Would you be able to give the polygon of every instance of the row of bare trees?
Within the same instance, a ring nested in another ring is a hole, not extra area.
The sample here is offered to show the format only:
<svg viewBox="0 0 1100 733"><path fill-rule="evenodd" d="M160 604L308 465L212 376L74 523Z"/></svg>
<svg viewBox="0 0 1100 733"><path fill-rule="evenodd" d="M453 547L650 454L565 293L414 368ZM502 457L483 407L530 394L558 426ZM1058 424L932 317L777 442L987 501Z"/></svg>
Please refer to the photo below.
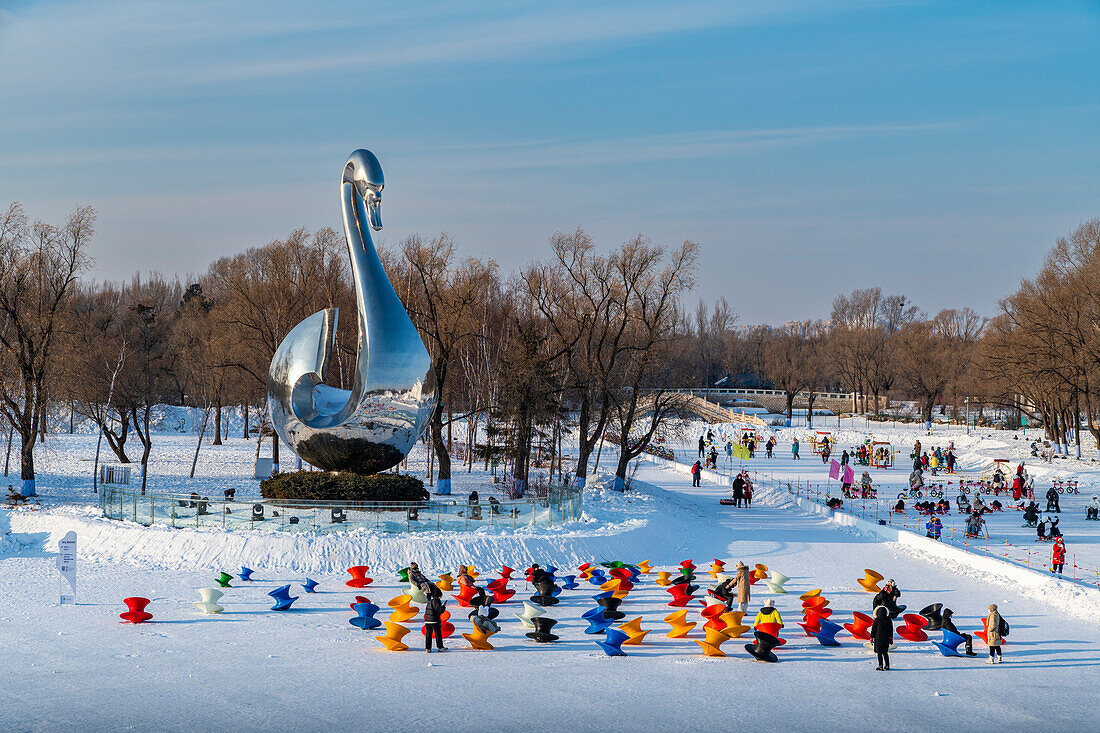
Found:
<svg viewBox="0 0 1100 733"><path fill-rule="evenodd" d="M534 464L565 476L562 446L567 437L577 448L572 481L582 485L605 436L620 446L616 478L625 483L628 465L684 407L680 387L762 386L785 393L788 421L796 398L826 391L854 392L853 412L879 411L889 398L913 400L927 423L936 408L957 410L964 404L1022 409L1043 422L1056 440L1083 424L1100 442L1100 302L1100 221L1091 221L1057 244L1040 274L1003 302L1003 312L989 323L969 309L945 310L930 318L905 298L871 288L836 297L827 320L741 328L726 299L690 310L684 303L696 276L698 248L692 241L667 249L639 236L609 251L596 245L583 230L554 234L544 258L508 276L491 260L460 256L450 236L412 237L381 253L388 273L429 350L441 399L429 422L430 473L450 482L454 441L466 442L463 468L500 458L521 489ZM200 408L203 417L193 465L207 429L217 444L226 436L226 407L244 416L243 435L264 434L265 386L269 361L286 332L308 315L333 306L343 308L327 381L342 388L350 382L357 341L355 307L343 237L331 229L293 231L285 238L215 261L195 283L148 275L117 284L85 281L96 214L88 208L76 209L61 226L29 221L17 203L0 216L0 408L19 445L24 493L34 491L34 443L44 437L49 412L83 416L96 424L109 450L123 463L138 457L144 474L153 447L156 406L165 403Z"/></svg>
<svg viewBox="0 0 1100 733"><path fill-rule="evenodd" d="M331 229L294 231L286 238L213 262L204 276L188 284L153 274L118 284L83 281L95 216L89 208L75 211L61 228L28 221L16 203L0 223L0 314L6 318L0 330L3 412L22 446L23 493L34 493L34 444L45 437L48 411L82 416L97 425L102 441L121 463L139 459L144 479L153 444L157 406L165 403L202 409L193 467L208 426L216 445L225 437L225 407L235 407L244 418L243 434L271 432L263 423L267 369L278 343L297 322L326 307L343 307L327 381L341 388L350 382L357 341L354 299L343 238ZM693 284L698 247L688 242L670 252L640 236L602 255L583 231L553 236L548 259L505 277L492 260L459 257L451 237L411 237L381 254L392 281L428 347L441 400L430 419L431 471L448 483L453 469L450 450L456 425L470 449L464 453L465 468L500 457L521 491L534 462L564 475L562 443L579 424L583 457L571 470L583 483L595 445L613 429L624 447L617 474L625 482L628 461L642 451L677 405L668 389L683 339L681 299ZM278 466L278 441L272 436L273 459Z"/></svg>

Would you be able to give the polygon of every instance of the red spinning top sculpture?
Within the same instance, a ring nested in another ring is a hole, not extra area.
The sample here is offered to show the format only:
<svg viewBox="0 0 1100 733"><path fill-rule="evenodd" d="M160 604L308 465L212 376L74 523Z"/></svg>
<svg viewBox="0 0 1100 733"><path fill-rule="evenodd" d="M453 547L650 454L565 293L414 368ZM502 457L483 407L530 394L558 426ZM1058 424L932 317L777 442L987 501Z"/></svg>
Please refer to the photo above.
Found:
<svg viewBox="0 0 1100 733"><path fill-rule="evenodd" d="M153 618L152 614L145 611L146 606L150 603L150 599L139 597L130 597L122 599L128 610L118 615L125 621L134 624L143 623Z"/></svg>

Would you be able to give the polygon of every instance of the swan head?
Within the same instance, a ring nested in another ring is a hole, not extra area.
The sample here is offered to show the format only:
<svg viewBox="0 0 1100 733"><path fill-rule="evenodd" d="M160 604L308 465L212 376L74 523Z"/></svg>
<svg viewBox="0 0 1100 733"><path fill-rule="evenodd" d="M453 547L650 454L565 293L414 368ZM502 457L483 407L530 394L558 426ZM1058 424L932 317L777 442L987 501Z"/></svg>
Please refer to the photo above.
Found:
<svg viewBox="0 0 1100 733"><path fill-rule="evenodd" d="M357 193L362 199L368 214L368 218L371 228L377 231L382 229L382 224L380 210L384 180L381 166L375 155L366 149L360 149L355 151L350 155L343 172L342 183L349 183L355 186Z"/></svg>

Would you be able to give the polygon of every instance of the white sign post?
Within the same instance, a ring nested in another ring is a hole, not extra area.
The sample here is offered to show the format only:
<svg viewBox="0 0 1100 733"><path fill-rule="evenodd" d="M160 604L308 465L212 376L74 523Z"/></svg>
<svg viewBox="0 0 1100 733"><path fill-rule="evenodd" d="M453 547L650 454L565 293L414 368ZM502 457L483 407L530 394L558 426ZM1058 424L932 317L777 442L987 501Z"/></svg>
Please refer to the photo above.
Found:
<svg viewBox="0 0 1100 733"><path fill-rule="evenodd" d="M57 562L60 575L60 605L75 604L76 584L77 536L75 532L69 531L58 543L59 552Z"/></svg>

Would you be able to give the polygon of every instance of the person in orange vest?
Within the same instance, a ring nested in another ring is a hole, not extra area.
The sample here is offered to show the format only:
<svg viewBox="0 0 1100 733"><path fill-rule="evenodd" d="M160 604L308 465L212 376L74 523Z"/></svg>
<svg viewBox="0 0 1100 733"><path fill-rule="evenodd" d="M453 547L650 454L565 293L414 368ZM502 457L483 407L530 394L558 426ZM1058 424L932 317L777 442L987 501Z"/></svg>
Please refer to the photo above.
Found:
<svg viewBox="0 0 1100 733"><path fill-rule="evenodd" d="M1052 549L1052 573L1062 574L1065 561L1065 545L1062 537L1058 537Z"/></svg>

